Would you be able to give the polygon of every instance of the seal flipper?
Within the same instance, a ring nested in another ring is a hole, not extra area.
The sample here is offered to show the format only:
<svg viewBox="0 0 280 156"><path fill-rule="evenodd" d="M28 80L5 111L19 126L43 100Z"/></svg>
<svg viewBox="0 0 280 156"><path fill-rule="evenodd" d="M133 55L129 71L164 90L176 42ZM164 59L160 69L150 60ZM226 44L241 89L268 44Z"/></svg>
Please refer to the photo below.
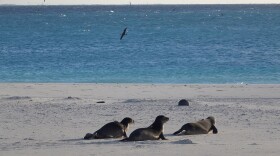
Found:
<svg viewBox="0 0 280 156"><path fill-rule="evenodd" d="M165 138L162 132L159 136L159 139L165 140L169 140Z"/></svg>
<svg viewBox="0 0 280 156"><path fill-rule="evenodd" d="M126 132L124 131L123 137L126 138L128 138Z"/></svg>
<svg viewBox="0 0 280 156"><path fill-rule="evenodd" d="M130 138L125 138L119 141L126 142L131 141L128 139Z"/></svg>
<svg viewBox="0 0 280 156"><path fill-rule="evenodd" d="M184 130L182 128L177 131L172 134L175 135L176 135L182 132Z"/></svg>
<svg viewBox="0 0 280 156"><path fill-rule="evenodd" d="M94 135L90 133L87 133L84 138L86 140L94 139Z"/></svg>
<svg viewBox="0 0 280 156"><path fill-rule="evenodd" d="M213 134L217 134L218 132L217 128L213 125L212 126L210 130L213 130Z"/></svg>

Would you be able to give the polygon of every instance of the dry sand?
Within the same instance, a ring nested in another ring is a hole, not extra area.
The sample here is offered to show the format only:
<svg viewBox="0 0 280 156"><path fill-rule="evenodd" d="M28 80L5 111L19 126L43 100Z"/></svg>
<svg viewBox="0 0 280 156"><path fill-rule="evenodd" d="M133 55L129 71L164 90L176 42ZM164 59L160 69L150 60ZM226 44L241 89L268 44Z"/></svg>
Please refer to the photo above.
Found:
<svg viewBox="0 0 280 156"><path fill-rule="evenodd" d="M103 155L142 156L159 155L163 156L178 155L204 156L244 155L249 156L280 155L280 85L250 85L240 84L218 85L200 85L142 84L69 84L0 83L0 156L19 155ZM157 115L165 115L171 119L166 123L164 134L167 140L132 142L121 142L117 139L93 140L82 140L83 136L88 132L94 132L106 123L116 120L120 121L126 116L134 119L136 123L129 128L128 135L135 129L149 126L154 120ZM216 117L216 126L219 130L219 134L212 134L189 136L173 136L172 133L179 129L183 124L205 118L211 115ZM177 106L178 101L183 98L190 100L190 107ZM96 103L102 100L106 103Z"/></svg>

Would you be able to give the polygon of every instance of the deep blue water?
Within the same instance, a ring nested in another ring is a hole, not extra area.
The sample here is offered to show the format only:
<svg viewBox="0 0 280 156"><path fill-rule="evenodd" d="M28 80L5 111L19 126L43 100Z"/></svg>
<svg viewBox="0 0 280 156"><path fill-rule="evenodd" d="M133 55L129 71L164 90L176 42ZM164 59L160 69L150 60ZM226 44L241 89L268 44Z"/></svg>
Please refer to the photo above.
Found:
<svg viewBox="0 0 280 156"><path fill-rule="evenodd" d="M0 82L71 82L124 83L242 83L280 83L280 5L184 5L178 6L173 5L169 6L0 6ZM125 27L128 27L127 35L120 41L120 35Z"/></svg>

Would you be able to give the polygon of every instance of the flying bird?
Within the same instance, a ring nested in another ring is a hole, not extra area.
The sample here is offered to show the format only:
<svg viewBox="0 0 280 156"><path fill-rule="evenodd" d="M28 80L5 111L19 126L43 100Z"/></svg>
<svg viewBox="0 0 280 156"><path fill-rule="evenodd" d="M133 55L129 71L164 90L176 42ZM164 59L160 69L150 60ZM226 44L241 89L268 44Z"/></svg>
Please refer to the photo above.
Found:
<svg viewBox="0 0 280 156"><path fill-rule="evenodd" d="M122 39L126 34L127 36L127 26L123 31L121 35L120 40L122 40Z"/></svg>

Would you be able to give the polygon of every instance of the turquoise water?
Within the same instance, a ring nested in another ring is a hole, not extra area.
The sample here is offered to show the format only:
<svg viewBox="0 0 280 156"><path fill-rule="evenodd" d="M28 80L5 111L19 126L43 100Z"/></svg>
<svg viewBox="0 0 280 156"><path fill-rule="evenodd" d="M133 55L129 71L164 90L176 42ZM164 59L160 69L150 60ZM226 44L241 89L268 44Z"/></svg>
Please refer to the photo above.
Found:
<svg viewBox="0 0 280 156"><path fill-rule="evenodd" d="M168 6L0 6L0 82L85 82L108 83L243 83L280 83L280 5L184 5L178 6L174 5ZM127 35L120 41L120 35L126 26L128 30Z"/></svg>

